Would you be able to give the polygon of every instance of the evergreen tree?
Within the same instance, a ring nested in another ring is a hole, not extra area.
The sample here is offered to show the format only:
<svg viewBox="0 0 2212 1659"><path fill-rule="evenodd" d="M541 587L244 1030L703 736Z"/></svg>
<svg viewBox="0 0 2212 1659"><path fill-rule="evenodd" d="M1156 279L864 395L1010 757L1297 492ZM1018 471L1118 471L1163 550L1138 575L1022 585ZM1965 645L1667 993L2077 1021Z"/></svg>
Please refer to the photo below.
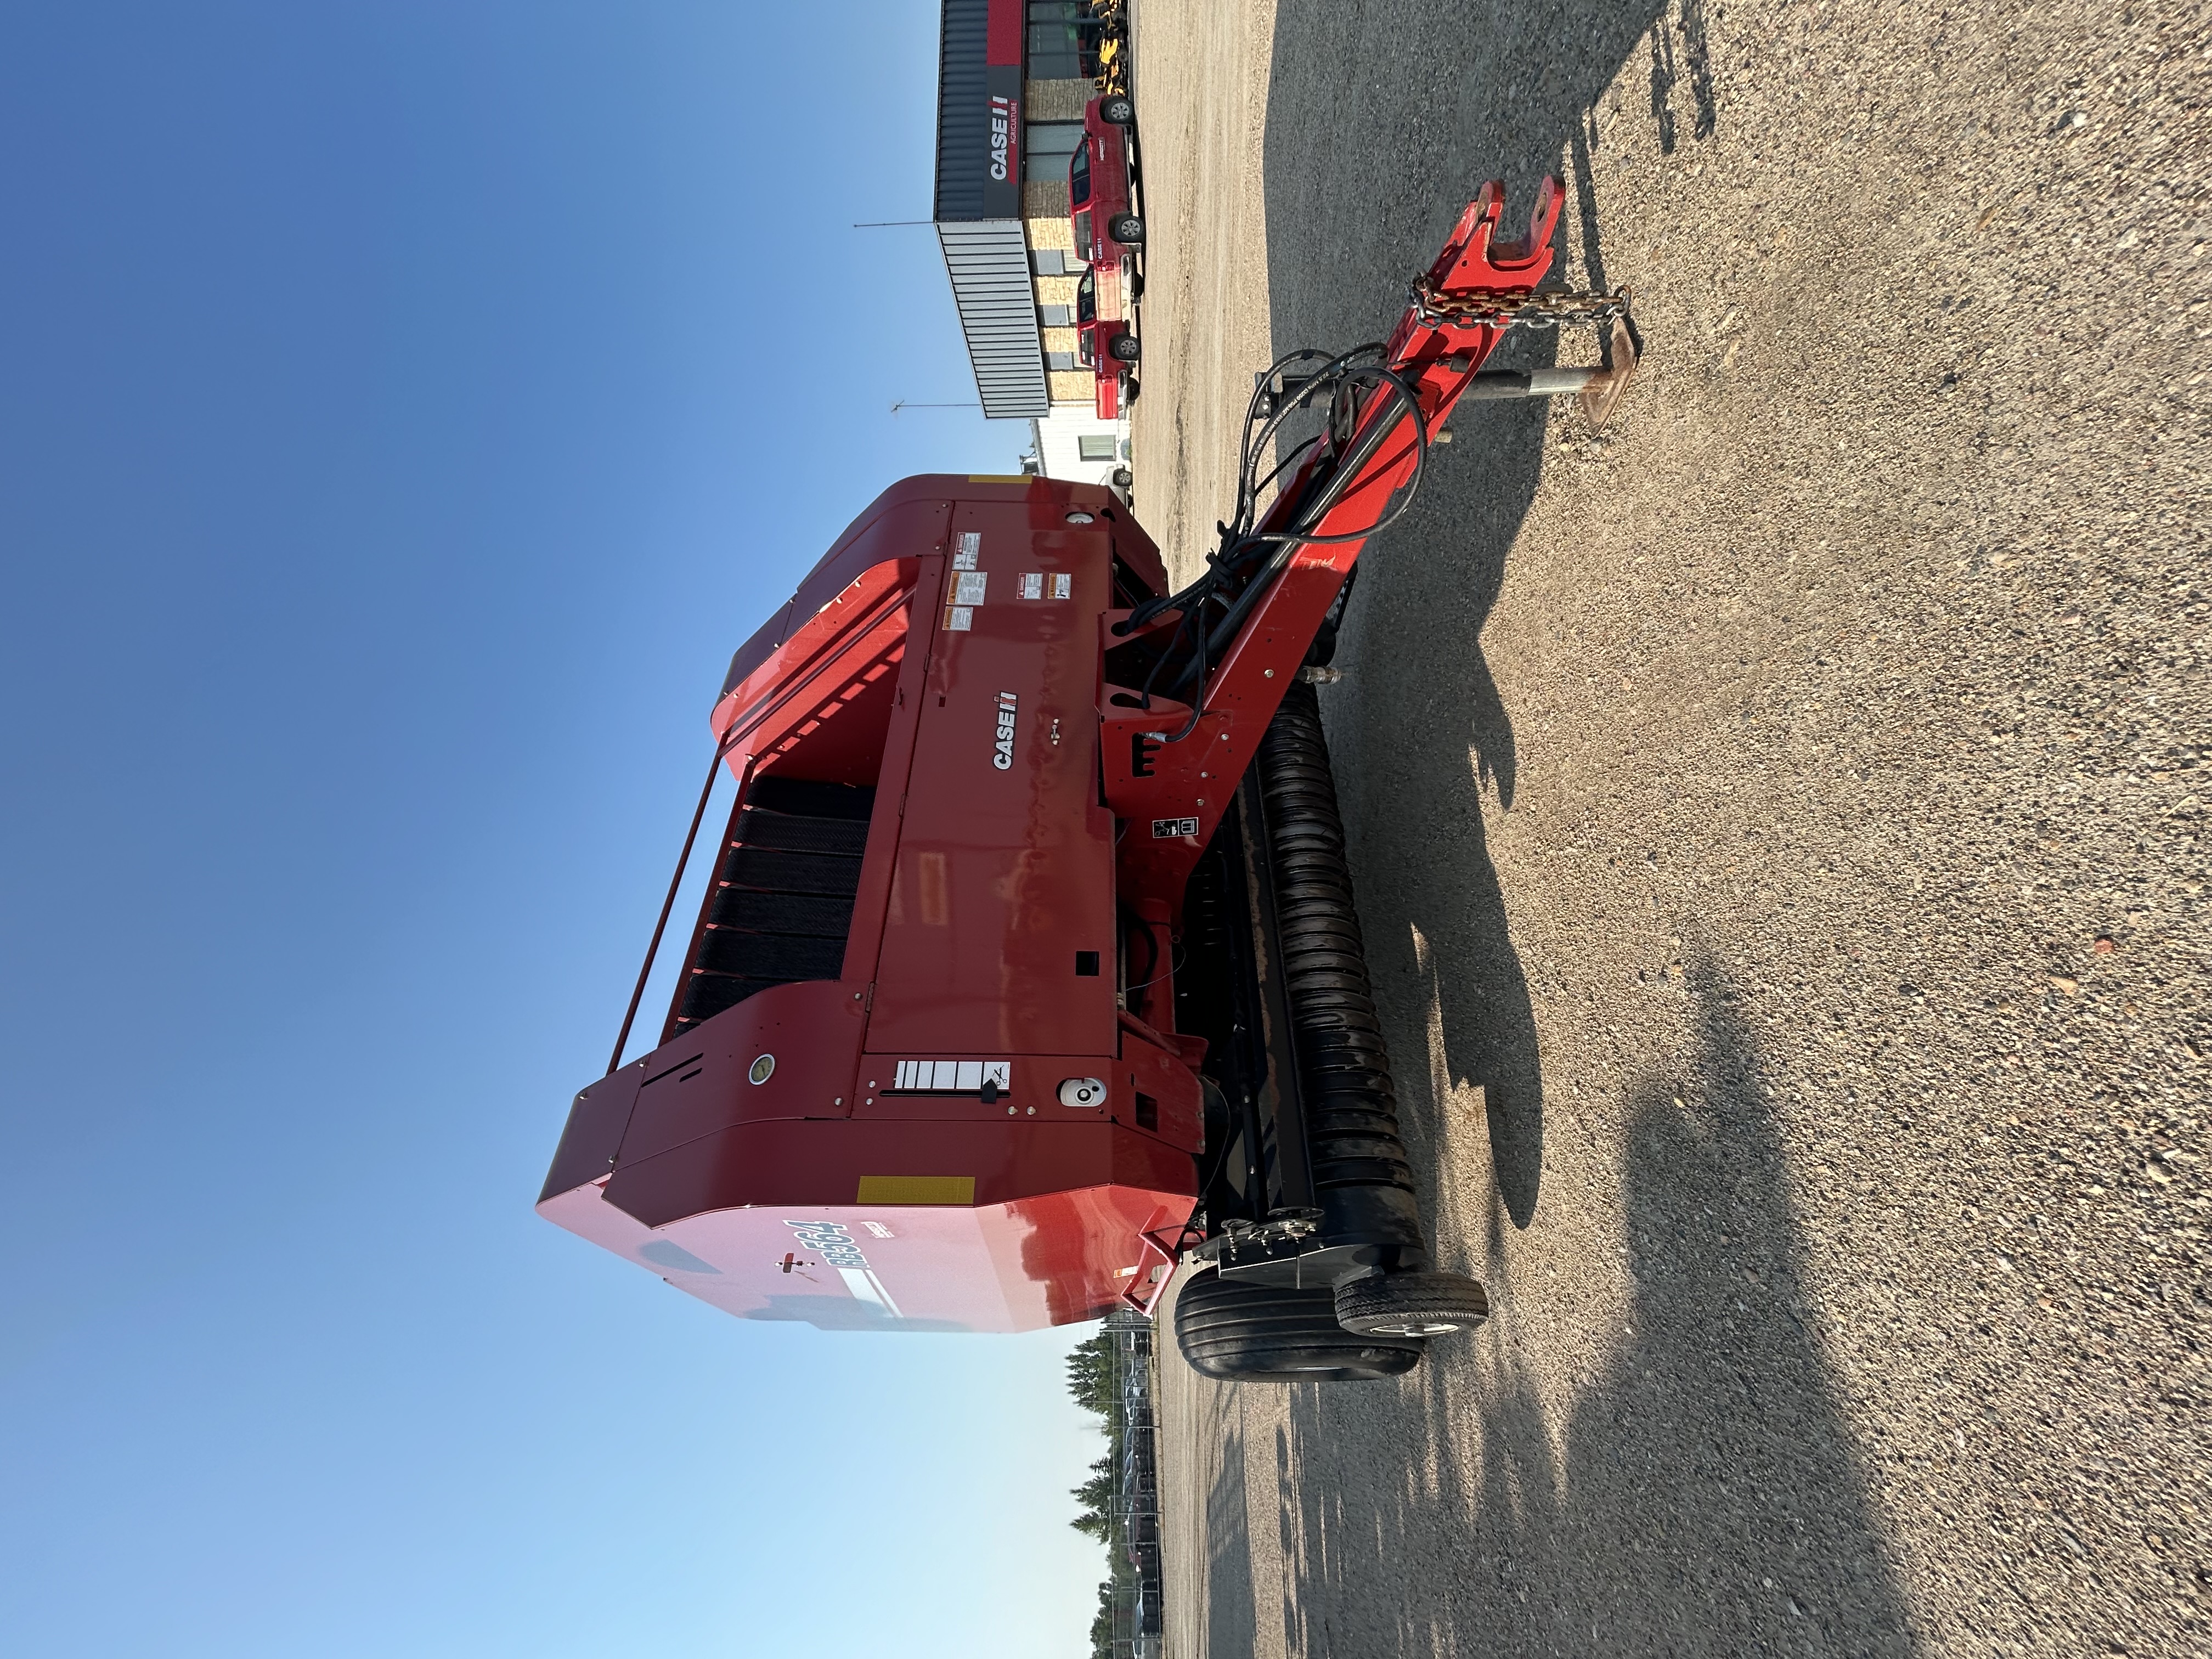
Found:
<svg viewBox="0 0 2212 1659"><path fill-rule="evenodd" d="M1099 1607L1091 1630L1093 1659L1113 1659L1114 1604L1117 1585L1115 1579L1110 1577L1101 1583L1099 1590Z"/></svg>
<svg viewBox="0 0 2212 1659"><path fill-rule="evenodd" d="M1111 1451L1091 1465L1092 1476L1072 1492L1082 1506L1081 1513L1070 1523L1074 1528L1105 1543L1110 1542L1109 1505L1114 1494L1113 1457Z"/></svg>
<svg viewBox="0 0 2212 1659"><path fill-rule="evenodd" d="M1109 1334L1103 1329L1072 1349L1067 1362L1068 1389L1079 1406L1110 1420L1114 1413L1115 1358Z"/></svg>

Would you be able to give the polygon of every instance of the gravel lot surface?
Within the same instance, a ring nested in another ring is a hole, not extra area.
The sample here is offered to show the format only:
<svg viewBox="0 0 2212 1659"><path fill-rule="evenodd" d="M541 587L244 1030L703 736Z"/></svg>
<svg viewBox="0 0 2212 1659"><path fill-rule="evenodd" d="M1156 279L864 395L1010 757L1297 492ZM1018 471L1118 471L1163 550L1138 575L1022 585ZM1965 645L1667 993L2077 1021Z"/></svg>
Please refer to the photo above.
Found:
<svg viewBox="0 0 2212 1659"><path fill-rule="evenodd" d="M1407 1131L1444 1261L1490 1284L1497 1315L1400 1383L1219 1387L1162 1358L1170 1655L2212 1653L2205 1115L2212 1061L2206 918L2208 331L2205 184L2212 17L2186 5L1497 5L1484 0L1140 0L1135 70L1152 234L1135 444L1138 510L1187 570L1229 507L1234 432L1251 372L1282 349L1379 338L1464 200L1499 175L1522 214L1542 172L1564 176L1563 274L1635 289L1647 365L1602 439L1565 408L1492 404L1462 412L1413 515L1370 549L1327 713ZM1586 331L1512 342L1500 363L1594 361Z"/></svg>

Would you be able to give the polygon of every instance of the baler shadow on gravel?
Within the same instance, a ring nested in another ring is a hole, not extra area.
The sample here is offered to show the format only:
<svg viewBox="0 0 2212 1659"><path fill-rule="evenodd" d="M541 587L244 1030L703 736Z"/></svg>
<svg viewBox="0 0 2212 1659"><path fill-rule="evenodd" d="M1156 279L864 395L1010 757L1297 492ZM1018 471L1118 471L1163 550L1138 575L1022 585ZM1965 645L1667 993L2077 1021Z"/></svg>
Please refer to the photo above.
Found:
<svg viewBox="0 0 2212 1659"><path fill-rule="evenodd" d="M1200 577L1177 592L1128 507L1104 489L1032 477L915 477L887 489L838 540L784 609L738 651L711 719L717 745L686 859L721 768L738 786L658 1047L610 1072L576 1097L538 1206L544 1216L737 1316L844 1329L1014 1330L1092 1318L1121 1302L1150 1310L1178 1259L1202 1267L1176 1298L1177 1341L1193 1366L1214 1377L1353 1379L1407 1371L1431 1339L1485 1317L1483 1287L1434 1265L1396 1124L1389 1061L1370 995L1316 697L1364 539L1401 514L1458 398L1577 388L1601 419L1633 365L1624 296L1540 292L1561 194L1547 179L1522 242L1498 240L1499 186L1470 204L1387 343L1283 359L1253 396L1237 512ZM1612 371L1553 371L1551 385L1480 370L1509 326L1577 318L1613 326Z"/></svg>

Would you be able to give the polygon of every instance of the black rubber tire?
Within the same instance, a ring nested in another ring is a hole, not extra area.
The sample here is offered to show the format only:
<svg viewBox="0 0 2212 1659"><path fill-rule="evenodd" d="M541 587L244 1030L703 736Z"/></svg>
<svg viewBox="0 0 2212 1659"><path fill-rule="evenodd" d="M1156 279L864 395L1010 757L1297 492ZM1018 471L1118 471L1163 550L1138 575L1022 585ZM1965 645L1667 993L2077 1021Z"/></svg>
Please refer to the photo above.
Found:
<svg viewBox="0 0 2212 1659"><path fill-rule="evenodd" d="M1109 355L1116 362L1133 363L1140 360L1140 344L1136 336L1125 332L1115 336L1109 341L1108 348Z"/></svg>
<svg viewBox="0 0 2212 1659"><path fill-rule="evenodd" d="M1108 225L1108 236L1115 243L1127 246L1141 246L1145 240L1145 228L1142 218L1132 213L1117 216Z"/></svg>
<svg viewBox="0 0 2212 1659"><path fill-rule="evenodd" d="M1101 100L1099 112L1102 119L1110 125L1127 127L1133 125L1134 116L1133 101L1127 94L1110 94Z"/></svg>
<svg viewBox="0 0 2212 1659"><path fill-rule="evenodd" d="M1188 1281L1179 1291L1175 1311L1176 1340L1185 1358L1200 1374L1219 1380L1296 1382L1370 1380L1403 1374L1418 1364L1425 1347L1420 1340L1399 1336L1367 1336L1347 1331L1339 1323L1329 1289L1288 1289L1224 1279L1211 1270Z"/></svg>
<svg viewBox="0 0 2212 1659"><path fill-rule="evenodd" d="M1476 1327L1486 1319L1490 1307L1484 1287L1474 1279L1449 1273L1423 1271L1385 1274L1346 1280L1334 1288L1334 1314L1345 1331L1364 1336L1423 1339Z"/></svg>
<svg viewBox="0 0 2212 1659"><path fill-rule="evenodd" d="M1119 467L1111 474L1110 482L1117 487L1126 490L1133 485L1133 474L1128 467ZM1211 1138L1212 1133L1209 1129L1209 1146L1215 1144ZM1209 1115L1212 1109L1209 1102Z"/></svg>
<svg viewBox="0 0 2212 1659"><path fill-rule="evenodd" d="M1134 403L1139 394L1139 383L1133 375L1124 377L1121 383L1121 401L1124 408Z"/></svg>

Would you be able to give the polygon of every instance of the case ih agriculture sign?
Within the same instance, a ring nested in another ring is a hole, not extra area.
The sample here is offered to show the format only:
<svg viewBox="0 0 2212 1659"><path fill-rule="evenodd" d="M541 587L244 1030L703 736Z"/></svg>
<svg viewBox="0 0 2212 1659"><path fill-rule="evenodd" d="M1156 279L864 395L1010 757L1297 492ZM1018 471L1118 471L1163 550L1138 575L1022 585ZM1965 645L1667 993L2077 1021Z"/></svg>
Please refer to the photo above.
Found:
<svg viewBox="0 0 2212 1659"><path fill-rule="evenodd" d="M1021 102L1023 76L1022 40L1022 0L992 0L989 5L985 84L988 112L983 204L985 216L1018 218L1021 213L1020 171Z"/></svg>

